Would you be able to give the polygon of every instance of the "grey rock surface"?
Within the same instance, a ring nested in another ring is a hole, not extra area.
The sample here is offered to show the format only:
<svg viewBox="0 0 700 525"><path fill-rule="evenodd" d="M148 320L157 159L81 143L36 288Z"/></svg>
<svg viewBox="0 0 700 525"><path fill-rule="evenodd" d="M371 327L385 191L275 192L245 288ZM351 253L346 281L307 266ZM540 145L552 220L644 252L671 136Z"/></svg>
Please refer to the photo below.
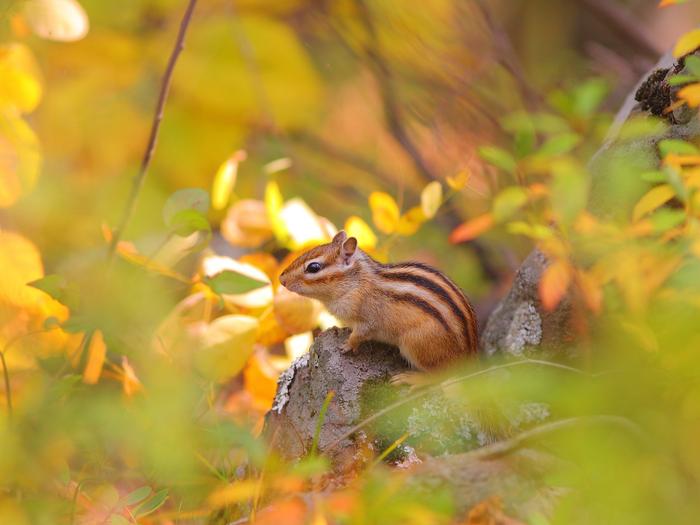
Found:
<svg viewBox="0 0 700 525"><path fill-rule="evenodd" d="M320 411L329 392L335 393L325 416L318 441L318 451L326 452L329 445L340 438L359 422L361 415L361 400L363 391L374 383L387 381L392 375L408 370L408 366L395 348L377 343L364 343L356 354L343 353L339 350L350 333L350 329L332 328L321 333L315 340L308 354L299 357L279 379L277 392L272 408L266 416L264 433L273 448L286 458L300 458L311 450ZM329 455L336 464L351 460L354 447L352 439L346 439L330 451Z"/></svg>
<svg viewBox="0 0 700 525"><path fill-rule="evenodd" d="M504 510L508 516L527 521L535 515L551 516L555 504L569 492L564 488L550 486L546 481L546 476L551 474L561 467L561 462L549 454L529 449L522 449L503 457L484 458L472 453L457 454L429 459L412 470L412 483L426 491L445 489L451 492L456 508L457 515L462 515L477 504L494 496L499 497L506 506Z"/></svg>
<svg viewBox="0 0 700 525"><path fill-rule="evenodd" d="M571 337L568 320L570 312L570 302L566 297L554 312L545 312L540 302L538 290L539 281L548 263L546 256L541 251L534 249L522 264L517 273L510 291L492 313L481 337L481 350L485 355L490 356L500 352L517 357L529 354L534 349L541 346L555 350Z"/></svg>

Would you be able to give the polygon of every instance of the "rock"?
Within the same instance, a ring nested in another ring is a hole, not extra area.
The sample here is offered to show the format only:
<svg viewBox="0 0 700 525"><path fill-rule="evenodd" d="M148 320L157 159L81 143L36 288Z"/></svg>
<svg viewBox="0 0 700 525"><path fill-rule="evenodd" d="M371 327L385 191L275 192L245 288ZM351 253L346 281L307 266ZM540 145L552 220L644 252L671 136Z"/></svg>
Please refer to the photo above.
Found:
<svg viewBox="0 0 700 525"><path fill-rule="evenodd" d="M507 515L527 522L535 515L551 516L554 507L569 491L564 488L550 486L546 481L546 477L562 467L562 462L549 454L531 449L522 449L501 457L484 457L478 453L465 453L429 459L411 470L412 479L411 484L425 491L446 490L451 493L457 515L463 515L476 505L492 497L498 497L505 506L504 510Z"/></svg>
<svg viewBox="0 0 700 525"><path fill-rule="evenodd" d="M481 350L488 357L500 352L517 357L526 355L536 348L543 347L556 351L571 337L569 326L570 302L566 297L554 312L544 312L540 302L538 290L539 281L548 263L546 256L535 248L522 264L517 273L510 291L492 313L481 337Z"/></svg>
<svg viewBox="0 0 700 525"><path fill-rule="evenodd" d="M318 441L318 452L326 452L338 469L352 460L357 447L352 439L346 437L330 451L328 446L338 440L360 421L362 410L361 401L364 393L378 383L385 383L392 375L408 370L408 365L395 348L377 343L364 343L356 354L343 353L339 350L349 335L350 329L331 328L319 334L308 353L298 358L279 378L277 391L272 408L266 416L264 432L271 446L285 458L292 459L304 456L311 450L320 411L329 392L335 393L325 416Z"/></svg>

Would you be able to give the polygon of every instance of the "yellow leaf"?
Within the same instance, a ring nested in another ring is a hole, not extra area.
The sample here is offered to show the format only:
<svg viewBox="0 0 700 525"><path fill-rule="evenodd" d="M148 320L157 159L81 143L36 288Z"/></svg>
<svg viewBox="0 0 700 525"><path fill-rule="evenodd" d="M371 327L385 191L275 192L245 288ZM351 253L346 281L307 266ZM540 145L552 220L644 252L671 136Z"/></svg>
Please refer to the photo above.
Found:
<svg viewBox="0 0 700 525"><path fill-rule="evenodd" d="M81 336L69 334L57 328L45 333L24 337L28 334L42 329L44 321L49 317L54 317L63 322L68 316L68 309L45 293L27 283L44 277L43 266L39 252L32 242L21 235L0 229L0 349L11 340L16 340L12 347L12 351L7 353L8 368L17 369L32 368L35 363L34 358L38 355L55 355L65 350L69 345L74 348L78 345Z"/></svg>
<svg viewBox="0 0 700 525"><path fill-rule="evenodd" d="M23 44L13 43L0 46L0 77L2 81L0 85L0 109L8 109L26 113L33 111L39 103L42 93L42 86L39 67L30 49Z"/></svg>
<svg viewBox="0 0 700 525"><path fill-rule="evenodd" d="M563 260L558 260L551 263L544 271L539 283L539 293L542 304L545 310L550 311L555 309L567 291L571 278L571 269L568 263Z"/></svg>
<svg viewBox="0 0 700 525"><path fill-rule="evenodd" d="M258 320L252 316L240 315L225 315L214 320L202 330L202 348L195 351L194 359L196 368L208 378L217 381L223 381L238 374L243 368L252 352L258 329Z"/></svg>
<svg viewBox="0 0 700 525"><path fill-rule="evenodd" d="M87 364L86 365L83 374L83 382L89 384L96 384L100 377L105 360L106 354L106 347L102 333L100 330L96 330L91 337L87 352L88 352Z"/></svg>
<svg viewBox="0 0 700 525"><path fill-rule="evenodd" d="M645 215L653 211L674 197L675 193L672 187L666 183L653 188L640 199L635 206L633 212L633 220L637 221Z"/></svg>
<svg viewBox="0 0 700 525"><path fill-rule="evenodd" d="M679 38L673 50L673 55L675 58L679 58L687 54L692 52L700 46L700 29L695 29L686 33Z"/></svg>
<svg viewBox="0 0 700 525"><path fill-rule="evenodd" d="M462 224L453 230L449 237L450 243L457 243L472 240L491 228L494 223L494 219L492 213L486 213Z"/></svg>
<svg viewBox="0 0 700 525"><path fill-rule="evenodd" d="M353 215L346 220L344 229L349 237L355 237L358 241L358 245L363 249L372 249L376 247L377 241L377 237L369 225L361 218Z"/></svg>
<svg viewBox="0 0 700 525"><path fill-rule="evenodd" d="M258 480L244 480L234 482L216 490L209 495L207 499L207 503L210 508L217 508L236 503L242 502L251 499L256 495L258 488Z"/></svg>
<svg viewBox="0 0 700 525"><path fill-rule="evenodd" d="M278 214L278 217L282 222L287 233L287 246L292 249L296 249L313 244L317 244L328 241L338 230L324 218L319 216L310 208L306 202L299 198L294 198L285 202Z"/></svg>
<svg viewBox="0 0 700 525"><path fill-rule="evenodd" d="M696 107L700 106L700 83L693 83L695 84L688 85L679 90L677 94L677 97L684 101L691 107Z"/></svg>
<svg viewBox="0 0 700 525"><path fill-rule="evenodd" d="M443 193L441 184L437 181L433 181L426 185L421 193L421 206L423 213L427 219L434 217L442 203L442 199Z"/></svg>
<svg viewBox="0 0 700 525"><path fill-rule="evenodd" d="M23 13L28 24L37 36L47 39L66 42L79 40L86 36L89 26L87 14L77 0L28 0L23 7Z"/></svg>
<svg viewBox="0 0 700 525"><path fill-rule="evenodd" d="M276 181L268 181L265 190L264 200L269 220L272 226L272 230L277 241L284 244L288 237L288 233L284 223L280 217L280 212L284 203L284 199L279 186Z"/></svg>
<svg viewBox="0 0 700 525"><path fill-rule="evenodd" d="M12 206L18 199L33 188L39 173L41 160L38 141L33 131L19 116L4 112L0 112L0 208Z"/></svg>
<svg viewBox="0 0 700 525"><path fill-rule="evenodd" d="M232 155L220 166L215 175L212 187L212 207L216 210L224 209L228 203L236 183L238 166L241 161L245 160L246 156L245 151L239 150Z"/></svg>
<svg viewBox="0 0 700 525"><path fill-rule="evenodd" d="M390 234L394 232L398 225L400 217L400 212L398 206L393 198L389 194L382 192L372 192L369 197L369 205L372 212L372 218L375 225L380 231L386 234Z"/></svg>
<svg viewBox="0 0 700 525"><path fill-rule="evenodd" d="M446 177L446 181L449 187L455 191L459 191L463 189L467 184L472 173L467 170L462 170L454 176L450 176Z"/></svg>
<svg viewBox="0 0 700 525"><path fill-rule="evenodd" d="M399 222L396 228L396 232L401 235L406 236L414 234L426 220L426 217L423 210L419 205L410 209L404 214L400 218Z"/></svg>
<svg viewBox="0 0 700 525"><path fill-rule="evenodd" d="M225 218L221 223L221 234L231 245L245 247L258 247L273 236L273 226L270 221L270 216L263 201L248 199L244 199L236 202L230 207Z"/></svg>
<svg viewBox="0 0 700 525"><path fill-rule="evenodd" d="M318 324L318 319L322 308L320 303L313 299L307 298L290 291L284 287L279 287L276 292L274 298L274 310L275 316L280 326L289 334L297 334L310 331Z"/></svg>

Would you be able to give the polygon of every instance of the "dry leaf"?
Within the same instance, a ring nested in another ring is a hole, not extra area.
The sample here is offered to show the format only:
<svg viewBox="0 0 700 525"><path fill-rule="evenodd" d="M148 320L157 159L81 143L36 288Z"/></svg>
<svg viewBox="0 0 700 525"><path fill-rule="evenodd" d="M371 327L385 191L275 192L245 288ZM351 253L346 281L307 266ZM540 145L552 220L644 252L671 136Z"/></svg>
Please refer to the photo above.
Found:
<svg viewBox="0 0 700 525"><path fill-rule="evenodd" d="M569 286L571 278L571 268L568 262L564 260L555 260L545 269L539 283L539 293L542 304L546 311L550 311L554 310L564 296Z"/></svg>
<svg viewBox="0 0 700 525"><path fill-rule="evenodd" d="M451 243L457 243L472 240L491 228L494 223L493 215L489 212L464 223L454 229L449 238Z"/></svg>
<svg viewBox="0 0 700 525"><path fill-rule="evenodd" d="M245 199L236 202L229 209L226 216L221 224L221 234L231 245L245 247L257 247L273 236L272 227L265 204L261 200Z"/></svg>
<svg viewBox="0 0 700 525"><path fill-rule="evenodd" d="M290 291L283 287L279 287L276 292L274 298L274 310L276 318L282 328L290 334L297 334L310 331L318 324L318 317L321 311L322 307L320 303L313 299L307 298Z"/></svg>
<svg viewBox="0 0 700 525"><path fill-rule="evenodd" d="M29 26L38 36L46 39L66 42L79 40L87 35L89 28L89 22L86 12L76 0L28 0L23 7L23 14Z"/></svg>

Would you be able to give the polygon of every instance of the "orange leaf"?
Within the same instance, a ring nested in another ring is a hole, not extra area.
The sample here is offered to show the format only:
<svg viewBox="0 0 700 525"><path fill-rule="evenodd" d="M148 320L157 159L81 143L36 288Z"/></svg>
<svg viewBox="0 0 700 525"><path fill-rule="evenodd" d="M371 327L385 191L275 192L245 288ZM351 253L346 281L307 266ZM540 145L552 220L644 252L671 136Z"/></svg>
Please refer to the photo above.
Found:
<svg viewBox="0 0 700 525"><path fill-rule="evenodd" d="M90 384L95 384L99 380L105 360L106 354L106 347L103 335L100 330L96 330L91 337L88 349L88 360L83 373L83 382Z"/></svg>
<svg viewBox="0 0 700 525"><path fill-rule="evenodd" d="M501 499L497 496L493 496L482 501L470 509L464 525L523 525L522 522L508 516L503 512Z"/></svg>
<svg viewBox="0 0 700 525"><path fill-rule="evenodd" d="M472 240L488 230L493 226L494 222L493 215L489 212L464 223L457 227L450 235L449 239L451 243L457 243Z"/></svg>
<svg viewBox="0 0 700 525"><path fill-rule="evenodd" d="M685 101L690 107L695 107L700 106L700 83L695 83L684 87L679 91L677 95L680 99Z"/></svg>
<svg viewBox="0 0 700 525"><path fill-rule="evenodd" d="M597 314L601 311L603 295L601 287L591 275L580 270L577 274L577 281L579 289L586 305L593 313Z"/></svg>
<svg viewBox="0 0 700 525"><path fill-rule="evenodd" d="M567 261L561 260L556 260L549 265L545 270L539 282L539 293L542 304L546 311L550 311L554 310L564 296L569 286L571 278L571 268Z"/></svg>
<svg viewBox="0 0 700 525"><path fill-rule="evenodd" d="M252 396L256 405L260 407L263 411L270 407L275 396L277 384L278 372L259 355L253 355L249 360L244 372L244 376L245 388Z"/></svg>

